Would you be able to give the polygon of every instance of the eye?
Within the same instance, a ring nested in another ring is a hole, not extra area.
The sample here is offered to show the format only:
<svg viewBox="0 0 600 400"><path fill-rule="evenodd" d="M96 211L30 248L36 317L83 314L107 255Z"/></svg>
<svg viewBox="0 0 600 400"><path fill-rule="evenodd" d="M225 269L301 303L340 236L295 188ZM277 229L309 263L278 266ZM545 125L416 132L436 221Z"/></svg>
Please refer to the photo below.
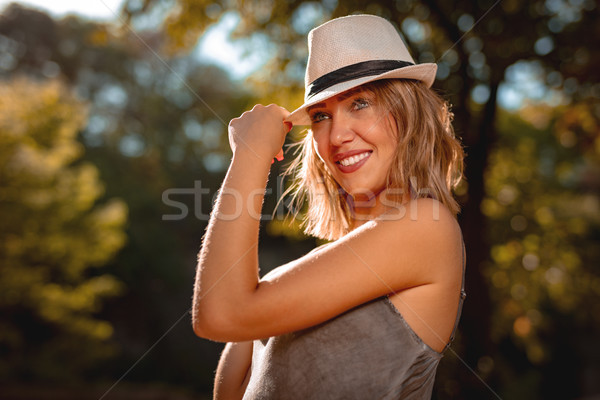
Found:
<svg viewBox="0 0 600 400"><path fill-rule="evenodd" d="M329 115L323 112L316 112L312 114L311 113L310 118L312 123L318 123L326 119L329 119Z"/></svg>
<svg viewBox="0 0 600 400"><path fill-rule="evenodd" d="M360 110L366 108L370 106L370 104L369 100L362 98L357 98L353 100L352 105L353 110Z"/></svg>

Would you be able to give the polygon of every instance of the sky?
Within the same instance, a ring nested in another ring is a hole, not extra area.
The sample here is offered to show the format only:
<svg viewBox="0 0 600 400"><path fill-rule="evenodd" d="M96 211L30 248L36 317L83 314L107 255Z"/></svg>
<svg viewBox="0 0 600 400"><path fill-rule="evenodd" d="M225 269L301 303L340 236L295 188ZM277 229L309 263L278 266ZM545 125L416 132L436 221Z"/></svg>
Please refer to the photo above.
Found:
<svg viewBox="0 0 600 400"><path fill-rule="evenodd" d="M20 1L8 0L0 0L0 9L2 9L8 4L14 2L34 7L50 13L54 16L62 16L68 14L75 14L93 19L102 20L111 20L115 19L115 13L118 13L119 8L123 1L121 0L24 0Z"/></svg>
<svg viewBox="0 0 600 400"><path fill-rule="evenodd" d="M264 53L250 52L250 56L246 56L248 45L261 45L247 40L234 43L229 39L229 35L239 22L239 18L231 14L224 16L219 23L209 28L198 45L194 53L199 59L225 67L233 79L243 79L261 66L265 60ZM0 10L5 8L8 4L14 2L42 10L50 14L54 17L62 17L66 15L73 14L90 19L102 21L118 21L118 13L124 0L0 0Z"/></svg>

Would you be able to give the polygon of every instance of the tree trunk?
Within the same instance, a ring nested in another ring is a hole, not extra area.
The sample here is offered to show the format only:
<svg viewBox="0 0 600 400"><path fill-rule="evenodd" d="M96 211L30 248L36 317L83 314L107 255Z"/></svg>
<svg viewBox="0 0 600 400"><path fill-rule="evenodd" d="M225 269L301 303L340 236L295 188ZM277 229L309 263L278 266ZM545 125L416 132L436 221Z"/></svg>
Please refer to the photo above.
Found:
<svg viewBox="0 0 600 400"><path fill-rule="evenodd" d="M463 316L461 324L461 337L465 349L464 360L473 371L464 370L461 374L461 386L465 389L462 398L476 399L497 398L486 385L494 389L495 385L488 378L484 384L480 379L477 365L480 358L487 355L493 357L493 350L490 338L492 311L488 286L483 274L486 262L489 258L490 245L486 235L486 219L481 210L481 203L485 194L484 175L491 146L495 138L495 129L494 125L497 105L497 94L499 82L492 82L490 86L490 96L484 108L476 135L466 135L465 177L468 184L468 199L460 216L460 220L464 235L467 256L466 283L467 298L464 305Z"/></svg>

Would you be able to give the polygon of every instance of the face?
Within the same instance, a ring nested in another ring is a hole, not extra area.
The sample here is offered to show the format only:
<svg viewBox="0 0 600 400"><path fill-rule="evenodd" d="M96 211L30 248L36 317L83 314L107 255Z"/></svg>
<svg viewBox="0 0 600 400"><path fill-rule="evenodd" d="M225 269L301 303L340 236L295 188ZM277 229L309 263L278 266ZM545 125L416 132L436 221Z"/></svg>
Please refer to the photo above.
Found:
<svg viewBox="0 0 600 400"><path fill-rule="evenodd" d="M319 156L333 177L344 190L355 198L366 197L371 198L379 193L385 188L387 175L396 152L397 139L395 124L390 113L379 107L374 96L371 92L357 88L343 93L338 96L312 106L308 108L315 145Z"/></svg>

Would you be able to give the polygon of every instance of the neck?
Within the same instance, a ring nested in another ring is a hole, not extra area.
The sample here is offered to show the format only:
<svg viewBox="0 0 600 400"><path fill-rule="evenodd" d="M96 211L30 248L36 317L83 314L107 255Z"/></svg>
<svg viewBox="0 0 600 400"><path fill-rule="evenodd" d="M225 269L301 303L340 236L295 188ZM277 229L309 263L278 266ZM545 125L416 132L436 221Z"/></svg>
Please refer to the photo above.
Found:
<svg viewBox="0 0 600 400"><path fill-rule="evenodd" d="M348 195L347 201L351 208L353 217L352 224L352 229L356 228L368 221L375 219L383 214L392 213L402 213L404 205L410 201L410 194L404 191L395 189L385 189L373 196L363 195Z"/></svg>

